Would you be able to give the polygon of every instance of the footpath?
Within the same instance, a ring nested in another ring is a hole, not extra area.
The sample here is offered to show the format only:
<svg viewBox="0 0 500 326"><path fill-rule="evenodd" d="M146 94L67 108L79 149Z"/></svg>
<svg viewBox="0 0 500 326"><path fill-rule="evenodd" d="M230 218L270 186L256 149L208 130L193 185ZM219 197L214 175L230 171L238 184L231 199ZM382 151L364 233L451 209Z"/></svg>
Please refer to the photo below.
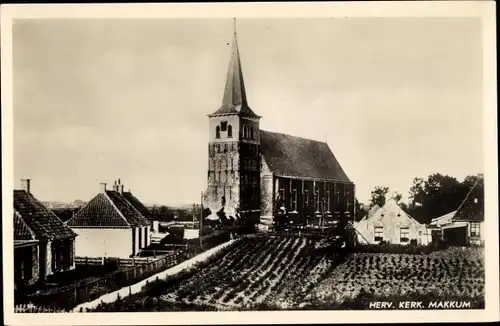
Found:
<svg viewBox="0 0 500 326"><path fill-rule="evenodd" d="M231 240L220 245L210 249L194 257L168 269L152 276L135 284L134 284L104 295L92 301L83 303L73 308L72 312L79 312L84 311L87 309L93 309L102 303L110 303L115 301L119 298L123 298L129 295L139 293L147 283L157 280L155 279L163 279L170 275L174 275L182 271L190 268L194 265L207 259L219 251L237 240Z"/></svg>

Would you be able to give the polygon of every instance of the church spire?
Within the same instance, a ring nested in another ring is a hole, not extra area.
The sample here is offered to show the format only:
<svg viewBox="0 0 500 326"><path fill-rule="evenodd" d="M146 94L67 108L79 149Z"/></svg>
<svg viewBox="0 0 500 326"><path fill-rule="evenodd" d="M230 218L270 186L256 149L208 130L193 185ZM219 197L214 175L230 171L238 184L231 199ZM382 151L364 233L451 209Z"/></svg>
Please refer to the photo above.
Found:
<svg viewBox="0 0 500 326"><path fill-rule="evenodd" d="M243 77L242 68L237 38L236 19L233 17L233 37L231 55L227 74L226 83L223 96L222 105L220 109L216 111L213 115L237 113L252 117L258 117L249 107L247 102L246 91Z"/></svg>
<svg viewBox="0 0 500 326"><path fill-rule="evenodd" d="M232 106L236 108L240 106L248 106L246 96L246 92L243 77L240 57L237 39L236 23L236 19L234 17L233 22L233 38L231 56L228 69L225 89L223 99L222 106Z"/></svg>

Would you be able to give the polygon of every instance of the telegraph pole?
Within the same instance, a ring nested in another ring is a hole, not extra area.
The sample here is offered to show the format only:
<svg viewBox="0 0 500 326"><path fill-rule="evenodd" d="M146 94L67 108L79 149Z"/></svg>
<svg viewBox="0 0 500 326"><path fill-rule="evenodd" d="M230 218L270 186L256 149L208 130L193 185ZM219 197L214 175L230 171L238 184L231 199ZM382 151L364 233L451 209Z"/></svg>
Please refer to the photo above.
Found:
<svg viewBox="0 0 500 326"><path fill-rule="evenodd" d="M203 199L204 195L202 190L201 192L200 202L201 206L200 212L199 231L200 247L201 250L203 245L202 243L203 231Z"/></svg>

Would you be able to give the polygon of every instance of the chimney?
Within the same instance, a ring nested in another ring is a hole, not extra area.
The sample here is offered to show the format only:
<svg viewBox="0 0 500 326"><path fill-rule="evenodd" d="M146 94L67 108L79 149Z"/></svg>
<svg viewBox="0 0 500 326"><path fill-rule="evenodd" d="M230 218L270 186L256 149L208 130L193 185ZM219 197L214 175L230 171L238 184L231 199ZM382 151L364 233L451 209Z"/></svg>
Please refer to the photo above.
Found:
<svg viewBox="0 0 500 326"><path fill-rule="evenodd" d="M27 179L21 179L21 183L22 189L26 191L28 193L30 193L30 181L32 180L25 178Z"/></svg>
<svg viewBox="0 0 500 326"><path fill-rule="evenodd" d="M120 185L118 185L118 187L120 194L123 194L124 190L124 185L122 184Z"/></svg>
<svg viewBox="0 0 500 326"><path fill-rule="evenodd" d="M113 186L113 191L118 191L118 187L117 182L115 179Z"/></svg>
<svg viewBox="0 0 500 326"><path fill-rule="evenodd" d="M106 191L106 185L108 184L101 182L100 185L100 192L103 193Z"/></svg>

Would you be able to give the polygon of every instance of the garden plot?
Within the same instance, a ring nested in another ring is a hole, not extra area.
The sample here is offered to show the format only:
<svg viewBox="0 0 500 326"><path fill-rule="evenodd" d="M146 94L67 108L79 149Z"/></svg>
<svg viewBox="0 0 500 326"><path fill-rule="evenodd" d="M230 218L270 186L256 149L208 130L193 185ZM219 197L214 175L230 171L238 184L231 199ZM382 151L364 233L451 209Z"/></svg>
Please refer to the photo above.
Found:
<svg viewBox="0 0 500 326"><path fill-rule="evenodd" d="M296 306L319 281L326 277L336 265L340 256L327 248L319 248L316 241L302 237L257 237L242 239L234 248L222 257L182 279L152 283L142 292L108 305L101 305L96 311L157 311L184 309L193 310L244 310L268 307L279 309Z"/></svg>
<svg viewBox="0 0 500 326"><path fill-rule="evenodd" d="M202 266L196 267L174 278L152 282L137 293L109 304L100 305L94 311L188 311L217 310L339 309L366 309L366 303L375 300L416 300L424 298L471 299L477 308L484 299L484 260L481 249L467 248L454 248L427 254L353 253L348 253L305 237L282 236L278 237L256 237L240 239L228 252Z"/></svg>
<svg viewBox="0 0 500 326"><path fill-rule="evenodd" d="M361 294L379 299L396 297L411 300L416 298L429 297L447 299L453 298L462 300L484 298L484 259L482 249L476 248L451 248L446 250L435 252L425 255L366 253L352 254L307 296L303 305L308 302L327 302L331 307L353 299Z"/></svg>

